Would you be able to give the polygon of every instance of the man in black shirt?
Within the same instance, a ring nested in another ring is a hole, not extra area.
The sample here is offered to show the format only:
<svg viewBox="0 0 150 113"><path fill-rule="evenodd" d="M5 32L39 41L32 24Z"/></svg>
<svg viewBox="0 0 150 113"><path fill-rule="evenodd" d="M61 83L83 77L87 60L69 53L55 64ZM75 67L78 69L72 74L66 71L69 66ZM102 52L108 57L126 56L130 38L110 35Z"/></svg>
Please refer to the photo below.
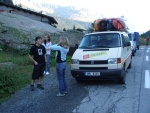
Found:
<svg viewBox="0 0 150 113"><path fill-rule="evenodd" d="M31 91L34 91L34 82L37 78L38 80L37 88L38 88L42 90L44 89L44 88L41 83L41 79L42 79L45 67L46 59L46 52L45 48L42 44L42 38L38 36L38 37L35 38L35 40L36 44L32 46L29 53L29 57L34 64L34 67L32 75L31 86Z"/></svg>

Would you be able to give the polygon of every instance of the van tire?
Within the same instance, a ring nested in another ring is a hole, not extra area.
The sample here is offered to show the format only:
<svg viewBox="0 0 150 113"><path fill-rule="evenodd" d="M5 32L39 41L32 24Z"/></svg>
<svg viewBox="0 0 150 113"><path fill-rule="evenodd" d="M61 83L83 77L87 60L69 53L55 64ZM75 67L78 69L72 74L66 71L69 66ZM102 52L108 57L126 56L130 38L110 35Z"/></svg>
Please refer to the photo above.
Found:
<svg viewBox="0 0 150 113"><path fill-rule="evenodd" d="M125 78L126 74L125 69L123 69L122 76L122 77L118 79L118 83L121 84L125 84Z"/></svg>
<svg viewBox="0 0 150 113"><path fill-rule="evenodd" d="M118 81L119 84L125 84L125 77L123 75Z"/></svg>
<svg viewBox="0 0 150 113"><path fill-rule="evenodd" d="M130 63L128 67L128 69L131 69L132 65L132 61L130 61ZM131 58L131 60L132 60L132 59Z"/></svg>
<svg viewBox="0 0 150 113"><path fill-rule="evenodd" d="M135 52L132 52L132 56L135 56Z"/></svg>

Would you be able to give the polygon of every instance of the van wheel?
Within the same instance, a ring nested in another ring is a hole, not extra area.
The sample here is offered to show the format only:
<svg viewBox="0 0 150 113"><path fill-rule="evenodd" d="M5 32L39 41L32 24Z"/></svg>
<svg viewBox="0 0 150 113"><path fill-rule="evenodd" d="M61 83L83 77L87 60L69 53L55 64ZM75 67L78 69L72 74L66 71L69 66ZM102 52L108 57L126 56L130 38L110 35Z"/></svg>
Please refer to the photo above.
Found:
<svg viewBox="0 0 150 113"><path fill-rule="evenodd" d="M130 63L128 67L128 69L131 69L132 65L132 61L130 61ZM131 58L131 60L132 60L132 59Z"/></svg>
<svg viewBox="0 0 150 113"><path fill-rule="evenodd" d="M135 54L135 52L132 52L132 56L136 55Z"/></svg>
<svg viewBox="0 0 150 113"><path fill-rule="evenodd" d="M122 77L118 79L118 83L121 84L125 84L125 77L126 75L125 68L122 73Z"/></svg>

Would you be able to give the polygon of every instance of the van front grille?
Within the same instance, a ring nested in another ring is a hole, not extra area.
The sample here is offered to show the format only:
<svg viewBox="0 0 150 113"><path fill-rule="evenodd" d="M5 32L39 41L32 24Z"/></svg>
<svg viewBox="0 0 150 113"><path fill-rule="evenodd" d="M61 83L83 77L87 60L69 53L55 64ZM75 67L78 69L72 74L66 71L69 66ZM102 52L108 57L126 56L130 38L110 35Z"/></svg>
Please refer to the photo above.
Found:
<svg viewBox="0 0 150 113"><path fill-rule="evenodd" d="M108 60L101 60L97 61L99 60L95 61L94 60L92 61L79 61L79 64L92 64L90 65L97 64L108 64Z"/></svg>
<svg viewBox="0 0 150 113"><path fill-rule="evenodd" d="M109 68L107 67L79 67L80 70L107 70Z"/></svg>

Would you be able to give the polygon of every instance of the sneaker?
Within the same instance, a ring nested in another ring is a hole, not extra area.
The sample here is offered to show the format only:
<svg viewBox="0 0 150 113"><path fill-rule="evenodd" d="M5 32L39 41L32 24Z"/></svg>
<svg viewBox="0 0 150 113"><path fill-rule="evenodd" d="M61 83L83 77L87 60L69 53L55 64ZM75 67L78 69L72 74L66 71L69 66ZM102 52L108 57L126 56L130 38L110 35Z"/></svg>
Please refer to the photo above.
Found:
<svg viewBox="0 0 150 113"><path fill-rule="evenodd" d="M31 91L34 91L34 85L29 86L31 87Z"/></svg>
<svg viewBox="0 0 150 113"><path fill-rule="evenodd" d="M58 93L57 95L58 97L62 97L65 96L65 92L64 94Z"/></svg>
<svg viewBox="0 0 150 113"><path fill-rule="evenodd" d="M47 75L49 75L49 72L44 73Z"/></svg>
<svg viewBox="0 0 150 113"><path fill-rule="evenodd" d="M37 88L40 88L38 89L44 90L44 86L43 88L42 84L37 84Z"/></svg>

